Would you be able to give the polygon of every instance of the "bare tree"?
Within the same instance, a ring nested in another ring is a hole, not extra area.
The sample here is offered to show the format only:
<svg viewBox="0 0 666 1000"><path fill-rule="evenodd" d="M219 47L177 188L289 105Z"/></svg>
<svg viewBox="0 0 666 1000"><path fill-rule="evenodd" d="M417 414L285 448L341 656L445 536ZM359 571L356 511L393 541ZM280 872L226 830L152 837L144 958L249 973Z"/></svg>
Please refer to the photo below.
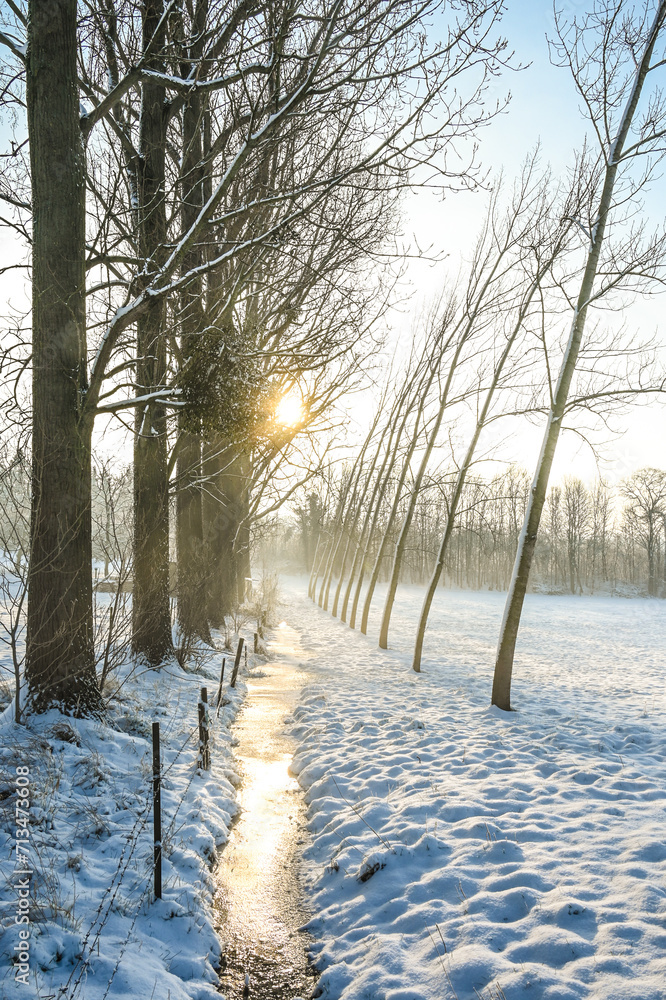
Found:
<svg viewBox="0 0 666 1000"><path fill-rule="evenodd" d="M412 665L416 672L420 671L422 650L429 613L442 572L466 481L483 429L494 419L502 415L501 410L491 418L491 409L503 379L507 379L505 368L517 341L529 324L533 301L542 290L542 285L554 262L566 250L568 239L567 227L558 226L554 236L548 230L549 177L534 179L535 157L526 164L503 222L496 217L497 202L491 204L488 221L478 246L472 271L474 283L466 311L472 324L489 309L496 317L495 322L502 336L487 389L480 390L475 426L447 503L446 528L442 537L436 562L425 596L418 625ZM519 374L524 377L525 360L520 358L517 372L507 374L509 385ZM506 279L513 271L515 276L507 283ZM501 327L502 313L507 329ZM523 355L531 353L524 348Z"/></svg>
<svg viewBox="0 0 666 1000"><path fill-rule="evenodd" d="M591 589L594 593L599 578L603 581L608 580L608 540L612 525L612 501L611 492L607 484L601 478L595 485L591 492L592 512L592 553L590 573Z"/></svg>
<svg viewBox="0 0 666 1000"><path fill-rule="evenodd" d="M583 581L581 577L581 559L585 538L590 524L591 510L590 498L587 489L581 480L576 477L565 477L563 491L563 498L566 521L566 529L569 581L570 593L583 592Z"/></svg>
<svg viewBox="0 0 666 1000"><path fill-rule="evenodd" d="M639 470L622 483L622 495L629 502L625 512L625 519L631 525L645 547L648 563L648 584L647 591L650 596L655 596L658 591L658 564L660 536L662 532L666 515L666 475L663 471L650 467Z"/></svg>
<svg viewBox="0 0 666 1000"><path fill-rule="evenodd" d="M28 572L28 552L31 509L30 494L30 464L20 450L13 455L5 447L0 468L0 641L8 646L14 674L14 718L17 724L22 721L22 695L21 684L24 661Z"/></svg>
<svg viewBox="0 0 666 1000"><path fill-rule="evenodd" d="M88 387L85 294L85 162L80 123L77 65L77 0L59 0L46 4L30 0L27 19L26 88L33 212L32 263L32 518L28 587L26 674L29 709L42 712L53 704L83 715L99 710L101 703L95 675L92 610L91 489L91 447L92 415L85 406Z"/></svg>
<svg viewBox="0 0 666 1000"><path fill-rule="evenodd" d="M557 586L561 573L559 562L560 545L562 534L562 490L559 485L555 485L550 488L546 501L547 517L547 534L549 542L549 561L548 570L549 582L551 590Z"/></svg>
<svg viewBox="0 0 666 1000"><path fill-rule="evenodd" d="M375 588L379 579L383 559L390 541L391 533L399 512L401 503L404 499L403 492L410 470L410 465L415 452L422 438L424 417L433 384L435 384L446 348L451 346L452 335L447 329L448 316L445 310L443 315L433 317L428 325L428 329L422 355L423 365L419 366L421 374L413 394L406 409L406 415L411 417L412 421L411 433L408 439L404 453L401 457L402 461L400 472L394 486L393 498L382 537L377 550L364 601L361 623L361 631L366 635L369 615Z"/></svg>
<svg viewBox="0 0 666 1000"><path fill-rule="evenodd" d="M340 618L345 623L353 584L358 571L359 577L357 591L360 590L364 570L365 550L371 536L375 512L379 510L377 503L391 456L396 454L400 433L407 419L401 415L411 389L407 378L397 394L384 425L373 463L372 473L368 478L366 491L364 499L365 511L361 528L355 547L354 556L343 600ZM395 391L389 375L387 394ZM357 598L352 606L352 617L355 621ZM383 451L383 456L379 468L375 474L375 469ZM409 372L412 366L411 358L406 370Z"/></svg>
<svg viewBox="0 0 666 1000"><path fill-rule="evenodd" d="M554 51L561 64L569 68L598 143L598 158L588 171L588 219L576 219L587 241L584 267L577 293L572 293L573 320L552 402L515 561L514 571L501 628L493 682L492 703L507 711L511 709L510 692L516 640L552 464L583 339L589 308L604 296L626 288L646 287L661 271L666 244L663 234L646 238L640 227L627 225L627 215L635 210L636 200L662 153L666 108L656 92L649 98L644 115L638 115L639 103L649 77L664 61L658 49L666 20L666 2L646 3L639 14L619 0L595 0L592 12L579 23L575 19L569 26L558 16L556 20L558 36ZM631 169L638 160L643 160L643 172L636 180Z"/></svg>
<svg viewBox="0 0 666 1000"><path fill-rule="evenodd" d="M160 297L187 290L203 273L233 259L240 260L293 230L300 220L310 218L332 187L365 191L384 186L387 174L402 186L411 167L428 147L429 158L455 120L458 136L479 122L481 90L464 106L451 104L435 137L421 127L436 91L441 97L445 80L458 76L482 53L501 62L501 44L487 44L487 32L500 13L501 3L475 4L451 29L446 45L407 63L397 40L419 47L411 28L428 7L397 3L387 10L374 3L361 5L373 38L369 48L358 35L360 5L338 3L324 18L298 10L278 13L270 4L263 13L239 8L226 30L205 45L186 76L151 64L160 58L160 44L145 39L139 66L128 68L113 91L97 104L87 117L88 129L101 120L141 80L171 96L166 103L164 120L167 124L202 91L211 96L211 123L219 122L217 136L211 136L211 173L219 178L190 227L161 267L161 274L111 321L100 360L110 353L130 323L145 313L155 316ZM261 173L261 165L273 152L293 159L296 149L307 157L283 176L278 197L269 188L246 184L240 204L230 197L238 192L238 178ZM420 80L408 113L393 100L394 80L402 74ZM165 396L157 382L136 389L143 412L161 414ZM217 248L199 268L190 259L194 246L211 241L212 230L218 230ZM371 120L376 137L374 148L369 150L355 127L357 123ZM143 423L144 449L164 446L161 424L149 436ZM156 581L164 581L165 554L163 544L146 561L162 565ZM155 536L163 537L165 516L161 505L154 514L161 517L162 528L144 533L143 548ZM313 139L309 144L291 142L303 122ZM167 642L165 616L156 609L151 618ZM373 77L374 93L370 105L362 80L367 72ZM179 480L184 484L185 469L194 470L196 462L182 460ZM250 65L243 65L244 46L252 49ZM166 30L162 19L155 23L155 32ZM216 13L211 7L208 20L213 23ZM451 57L462 42L459 59ZM162 585L160 607L165 610ZM428 79L421 71L430 66Z"/></svg>
<svg viewBox="0 0 666 1000"><path fill-rule="evenodd" d="M490 407L517 337L521 334L532 303L555 259L567 245L566 228L559 227L554 237L544 227L548 202L548 179L535 178L536 160L535 155L529 159L517 184L513 199L504 219L499 219L498 189L491 204L487 220L472 263L467 291L459 307L455 327L455 349L449 367L437 417L428 437L396 547L379 640L380 646L386 647L391 612L399 578L400 566L419 492L449 399L452 382L464 358L463 349L490 326L499 329L503 313L510 313L509 329L500 347L488 389L476 421L476 426L449 502L448 525L425 599L418 628L413 667L419 669L424 632L430 607L443 566L466 476L481 433L488 420ZM515 308L515 316L509 312L510 307Z"/></svg>

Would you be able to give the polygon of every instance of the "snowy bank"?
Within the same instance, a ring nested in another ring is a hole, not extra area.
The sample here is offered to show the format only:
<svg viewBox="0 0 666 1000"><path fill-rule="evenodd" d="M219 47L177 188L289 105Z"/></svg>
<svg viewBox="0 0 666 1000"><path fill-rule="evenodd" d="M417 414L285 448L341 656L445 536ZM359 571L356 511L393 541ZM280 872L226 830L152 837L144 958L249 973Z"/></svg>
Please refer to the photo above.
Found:
<svg viewBox="0 0 666 1000"><path fill-rule="evenodd" d="M0 914L0 995L4 998L66 996L68 1000L150 1000L219 1000L215 968L220 958L211 905L214 886L210 870L218 846L226 841L231 819L236 810L234 786L238 780L233 764L229 726L245 691L242 681L231 691L226 669L225 703L217 719L213 716L212 768L208 773L197 769L199 686L208 686L210 702L217 691L222 654L210 653L196 672L184 671L173 661L158 671L125 667L113 675L109 713L104 722L67 718L55 712L31 719L27 727L14 725L9 708L0 719L0 871L3 886ZM153 899L152 720L161 723L162 767L163 899ZM26 881L23 850L17 856L15 837L29 844L30 875ZM27 824L16 802L26 805L18 786L29 789ZM17 967L20 958L29 966L28 988Z"/></svg>
<svg viewBox="0 0 666 1000"><path fill-rule="evenodd" d="M666 728L666 637L663 602L529 596L516 666L515 714L489 708L494 650L504 595L438 591L428 634L422 675L410 671L410 649L423 591L403 587L390 638L396 651L376 648L376 622L367 639L317 608L305 596L306 583L284 583L290 604L287 620L299 630L316 683L307 690L291 726L301 745L292 766L306 792L313 843L306 853L306 874L315 914L308 928L315 935L321 994L334 1000L509 1000L662 1000L666 995Z"/></svg>

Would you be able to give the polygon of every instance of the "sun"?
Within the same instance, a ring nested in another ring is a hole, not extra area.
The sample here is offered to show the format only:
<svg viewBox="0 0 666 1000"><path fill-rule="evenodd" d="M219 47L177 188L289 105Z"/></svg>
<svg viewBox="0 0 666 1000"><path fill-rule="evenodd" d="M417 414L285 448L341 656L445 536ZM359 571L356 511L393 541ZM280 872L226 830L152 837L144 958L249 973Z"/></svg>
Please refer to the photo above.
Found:
<svg viewBox="0 0 666 1000"><path fill-rule="evenodd" d="M305 416L305 412L302 399L298 393L292 391L287 393L281 397L276 406L275 411L275 417L276 421L284 426L293 427L302 422Z"/></svg>

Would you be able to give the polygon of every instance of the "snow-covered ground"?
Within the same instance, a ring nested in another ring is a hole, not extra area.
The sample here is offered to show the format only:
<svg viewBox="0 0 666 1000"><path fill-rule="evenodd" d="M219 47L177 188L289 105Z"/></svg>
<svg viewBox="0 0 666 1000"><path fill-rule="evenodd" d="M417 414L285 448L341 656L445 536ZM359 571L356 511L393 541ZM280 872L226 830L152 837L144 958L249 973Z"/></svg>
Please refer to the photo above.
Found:
<svg viewBox="0 0 666 1000"><path fill-rule="evenodd" d="M28 727L14 725L10 707L0 719L0 997L4 1000L62 997L71 1000L199 1000L218 998L215 970L220 954L211 902L215 888L210 869L218 846L227 839L228 827L235 810L235 773L229 726L245 690L242 680L234 691L227 689L230 673L228 656L224 691L228 701L213 724L212 771L198 770L198 701L200 686L207 686L211 702L216 693L222 656L213 652L200 664L201 672L183 671L174 661L157 672L126 665L111 677L111 711L104 722L66 718L55 711L29 721ZM163 899L153 901L152 754L151 721L161 722L162 765ZM15 838L28 845L29 877L24 876L23 851L16 852ZM27 810L15 809L24 804L16 788L29 790ZM27 955L29 972L25 979L18 961Z"/></svg>
<svg viewBox="0 0 666 1000"><path fill-rule="evenodd" d="M366 640L307 601L305 580L283 580L287 622L301 632L302 661L317 681L306 690L291 727L301 744L292 766L307 794L312 839L305 861L322 995L337 1000L587 1000L663 1000L666 996L666 636L664 603L654 600L529 596L515 666L514 713L505 714L489 706L494 651L504 594L439 591L431 618L421 676L411 672L409 652L422 595L418 588L401 588L387 652L376 648L377 615Z"/></svg>
<svg viewBox="0 0 666 1000"><path fill-rule="evenodd" d="M666 736L664 725L666 662L665 606L660 601L529 596L516 664L512 715L489 708L494 648L504 599L502 594L439 591L420 676L410 670L410 647L421 598L419 588L400 589L388 652L375 645L381 594L367 639L308 602L304 580L284 580L284 617L301 635L296 658L316 680L305 690L290 726L300 745L292 766L306 792L312 840L306 851L305 870L320 995L335 1000L660 1000L666 997ZM219 947L213 925L210 862L225 839L235 806L235 775L229 727L244 691L240 686L216 724L212 772L204 776L196 768L196 702L202 682L213 692L220 663L215 654L202 674L186 673L174 664L159 673L120 671L111 715L105 723L67 719L53 713L20 728L0 717L0 955L0 998L65 996L70 1000L213 1000ZM22 877L15 867L16 767L30 770L30 977L28 988L15 980L12 958L20 925ZM150 722L163 721L164 901L152 902L152 846Z"/></svg>

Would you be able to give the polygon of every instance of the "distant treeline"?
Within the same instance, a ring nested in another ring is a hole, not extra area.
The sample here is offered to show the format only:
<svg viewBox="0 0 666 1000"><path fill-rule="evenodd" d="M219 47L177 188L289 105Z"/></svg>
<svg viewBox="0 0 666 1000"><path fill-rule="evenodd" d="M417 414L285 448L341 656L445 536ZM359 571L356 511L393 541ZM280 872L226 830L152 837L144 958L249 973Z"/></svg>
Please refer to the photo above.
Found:
<svg viewBox="0 0 666 1000"><path fill-rule="evenodd" d="M549 489L531 579L531 589L557 593L582 593L635 591L656 596L666 596L666 472L646 467L612 488L599 479L591 486L572 476ZM441 579L445 586L475 589L508 589L531 482L527 471L513 465L493 478L470 478L465 485ZM425 584L430 578L448 515L448 494L456 474L434 476L420 491L401 566L401 582ZM323 491L313 491L295 510L295 523L276 522L272 546L276 556L295 568L298 553L300 569L311 571L317 547L331 530L337 496L344 487L342 480ZM373 565L387 526L392 490L386 489L366 556L367 563ZM392 546L398 536L400 516L389 530L381 577L386 578L390 570ZM403 507L410 497L410 484L405 483Z"/></svg>

